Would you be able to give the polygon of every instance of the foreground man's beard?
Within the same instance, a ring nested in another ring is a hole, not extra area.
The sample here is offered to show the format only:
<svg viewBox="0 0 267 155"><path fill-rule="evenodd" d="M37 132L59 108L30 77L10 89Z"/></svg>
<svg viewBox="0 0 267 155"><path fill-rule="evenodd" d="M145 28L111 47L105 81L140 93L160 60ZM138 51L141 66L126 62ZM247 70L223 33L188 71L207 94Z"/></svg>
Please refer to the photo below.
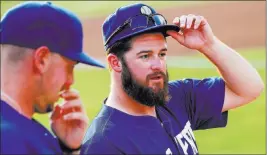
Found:
<svg viewBox="0 0 267 155"><path fill-rule="evenodd" d="M164 78L163 89L159 88L160 89L156 92L154 92L152 88L144 86L140 84L135 80L130 71L124 59L122 57L122 75L121 73L122 85L124 90L128 95L141 104L144 105L152 107L153 106L161 106L165 104L168 100L169 99L168 92L168 80L169 82L168 71L166 75L162 72L153 73L153 75L155 74L159 74ZM146 81L147 84L148 82L148 78L151 75L148 75Z"/></svg>

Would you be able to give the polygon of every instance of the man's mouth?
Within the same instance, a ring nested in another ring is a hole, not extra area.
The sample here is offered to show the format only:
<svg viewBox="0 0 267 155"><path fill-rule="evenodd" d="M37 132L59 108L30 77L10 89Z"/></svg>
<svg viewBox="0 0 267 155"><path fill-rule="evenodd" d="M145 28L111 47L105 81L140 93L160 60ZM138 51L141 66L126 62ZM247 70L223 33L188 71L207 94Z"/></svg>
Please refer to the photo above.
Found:
<svg viewBox="0 0 267 155"><path fill-rule="evenodd" d="M163 80L163 76L159 74L158 75L154 75L150 77L150 81L151 80L155 82L158 82Z"/></svg>

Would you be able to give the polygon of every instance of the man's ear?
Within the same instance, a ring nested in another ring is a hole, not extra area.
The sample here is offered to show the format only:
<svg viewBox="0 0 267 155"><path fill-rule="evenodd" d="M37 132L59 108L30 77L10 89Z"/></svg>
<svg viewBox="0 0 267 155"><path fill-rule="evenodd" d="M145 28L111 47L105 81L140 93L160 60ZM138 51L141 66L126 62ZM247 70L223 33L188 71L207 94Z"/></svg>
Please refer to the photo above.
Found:
<svg viewBox="0 0 267 155"><path fill-rule="evenodd" d="M37 48L34 53L33 63L34 69L35 70L39 73L44 74L42 73L46 72L50 64L51 58L51 53L48 47L44 46Z"/></svg>
<svg viewBox="0 0 267 155"><path fill-rule="evenodd" d="M118 57L115 55L111 53L109 55L108 53L107 59L110 69L115 71L116 72L121 72L122 70L122 66L120 61Z"/></svg>

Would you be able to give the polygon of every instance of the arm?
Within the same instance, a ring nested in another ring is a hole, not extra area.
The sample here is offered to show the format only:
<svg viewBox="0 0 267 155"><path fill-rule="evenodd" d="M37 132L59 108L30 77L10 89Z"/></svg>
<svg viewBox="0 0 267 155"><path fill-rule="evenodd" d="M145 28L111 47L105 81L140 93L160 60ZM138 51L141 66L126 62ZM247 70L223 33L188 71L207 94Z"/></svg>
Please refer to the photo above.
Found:
<svg viewBox="0 0 267 155"><path fill-rule="evenodd" d="M225 95L225 99L222 111L226 111L230 109L238 107L250 102L257 98L263 90L264 86L263 82L260 76L257 72L255 68L250 64L241 56L235 51L220 41L216 37L214 43L210 45L203 48L201 52L214 64L215 64L226 83Z"/></svg>
<svg viewBox="0 0 267 155"><path fill-rule="evenodd" d="M201 16L196 16L189 14L191 15L178 17L174 19L174 24L180 26L182 33L178 33L174 31L168 31L167 33L175 39L182 45L188 48L197 50L203 54L217 67L225 82L226 83L224 104L222 110L223 112L246 104L252 101L258 97L262 91L264 86L263 82L261 78L255 69L242 57L239 54L216 38L213 33L206 19Z"/></svg>

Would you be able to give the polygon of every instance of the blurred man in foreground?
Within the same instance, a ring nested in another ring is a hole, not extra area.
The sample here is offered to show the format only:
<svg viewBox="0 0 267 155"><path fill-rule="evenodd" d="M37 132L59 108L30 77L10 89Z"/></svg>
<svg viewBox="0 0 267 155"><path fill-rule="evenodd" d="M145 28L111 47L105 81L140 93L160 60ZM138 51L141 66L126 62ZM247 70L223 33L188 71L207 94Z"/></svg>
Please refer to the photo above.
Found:
<svg viewBox="0 0 267 155"><path fill-rule="evenodd" d="M102 64L86 55L82 50L82 45L83 37L82 26L78 18L72 13L49 2L24 2L8 10L1 20L1 121L1 154L53 154L72 153L79 150L88 125L88 118L84 109L77 91L70 88L74 81L73 74L74 66L79 62L94 66L104 67ZM47 113L52 111L51 120L51 127L55 137L43 126L35 120L33 118L34 113ZM54 110L54 103L61 97L65 102L61 105L57 105Z"/></svg>

